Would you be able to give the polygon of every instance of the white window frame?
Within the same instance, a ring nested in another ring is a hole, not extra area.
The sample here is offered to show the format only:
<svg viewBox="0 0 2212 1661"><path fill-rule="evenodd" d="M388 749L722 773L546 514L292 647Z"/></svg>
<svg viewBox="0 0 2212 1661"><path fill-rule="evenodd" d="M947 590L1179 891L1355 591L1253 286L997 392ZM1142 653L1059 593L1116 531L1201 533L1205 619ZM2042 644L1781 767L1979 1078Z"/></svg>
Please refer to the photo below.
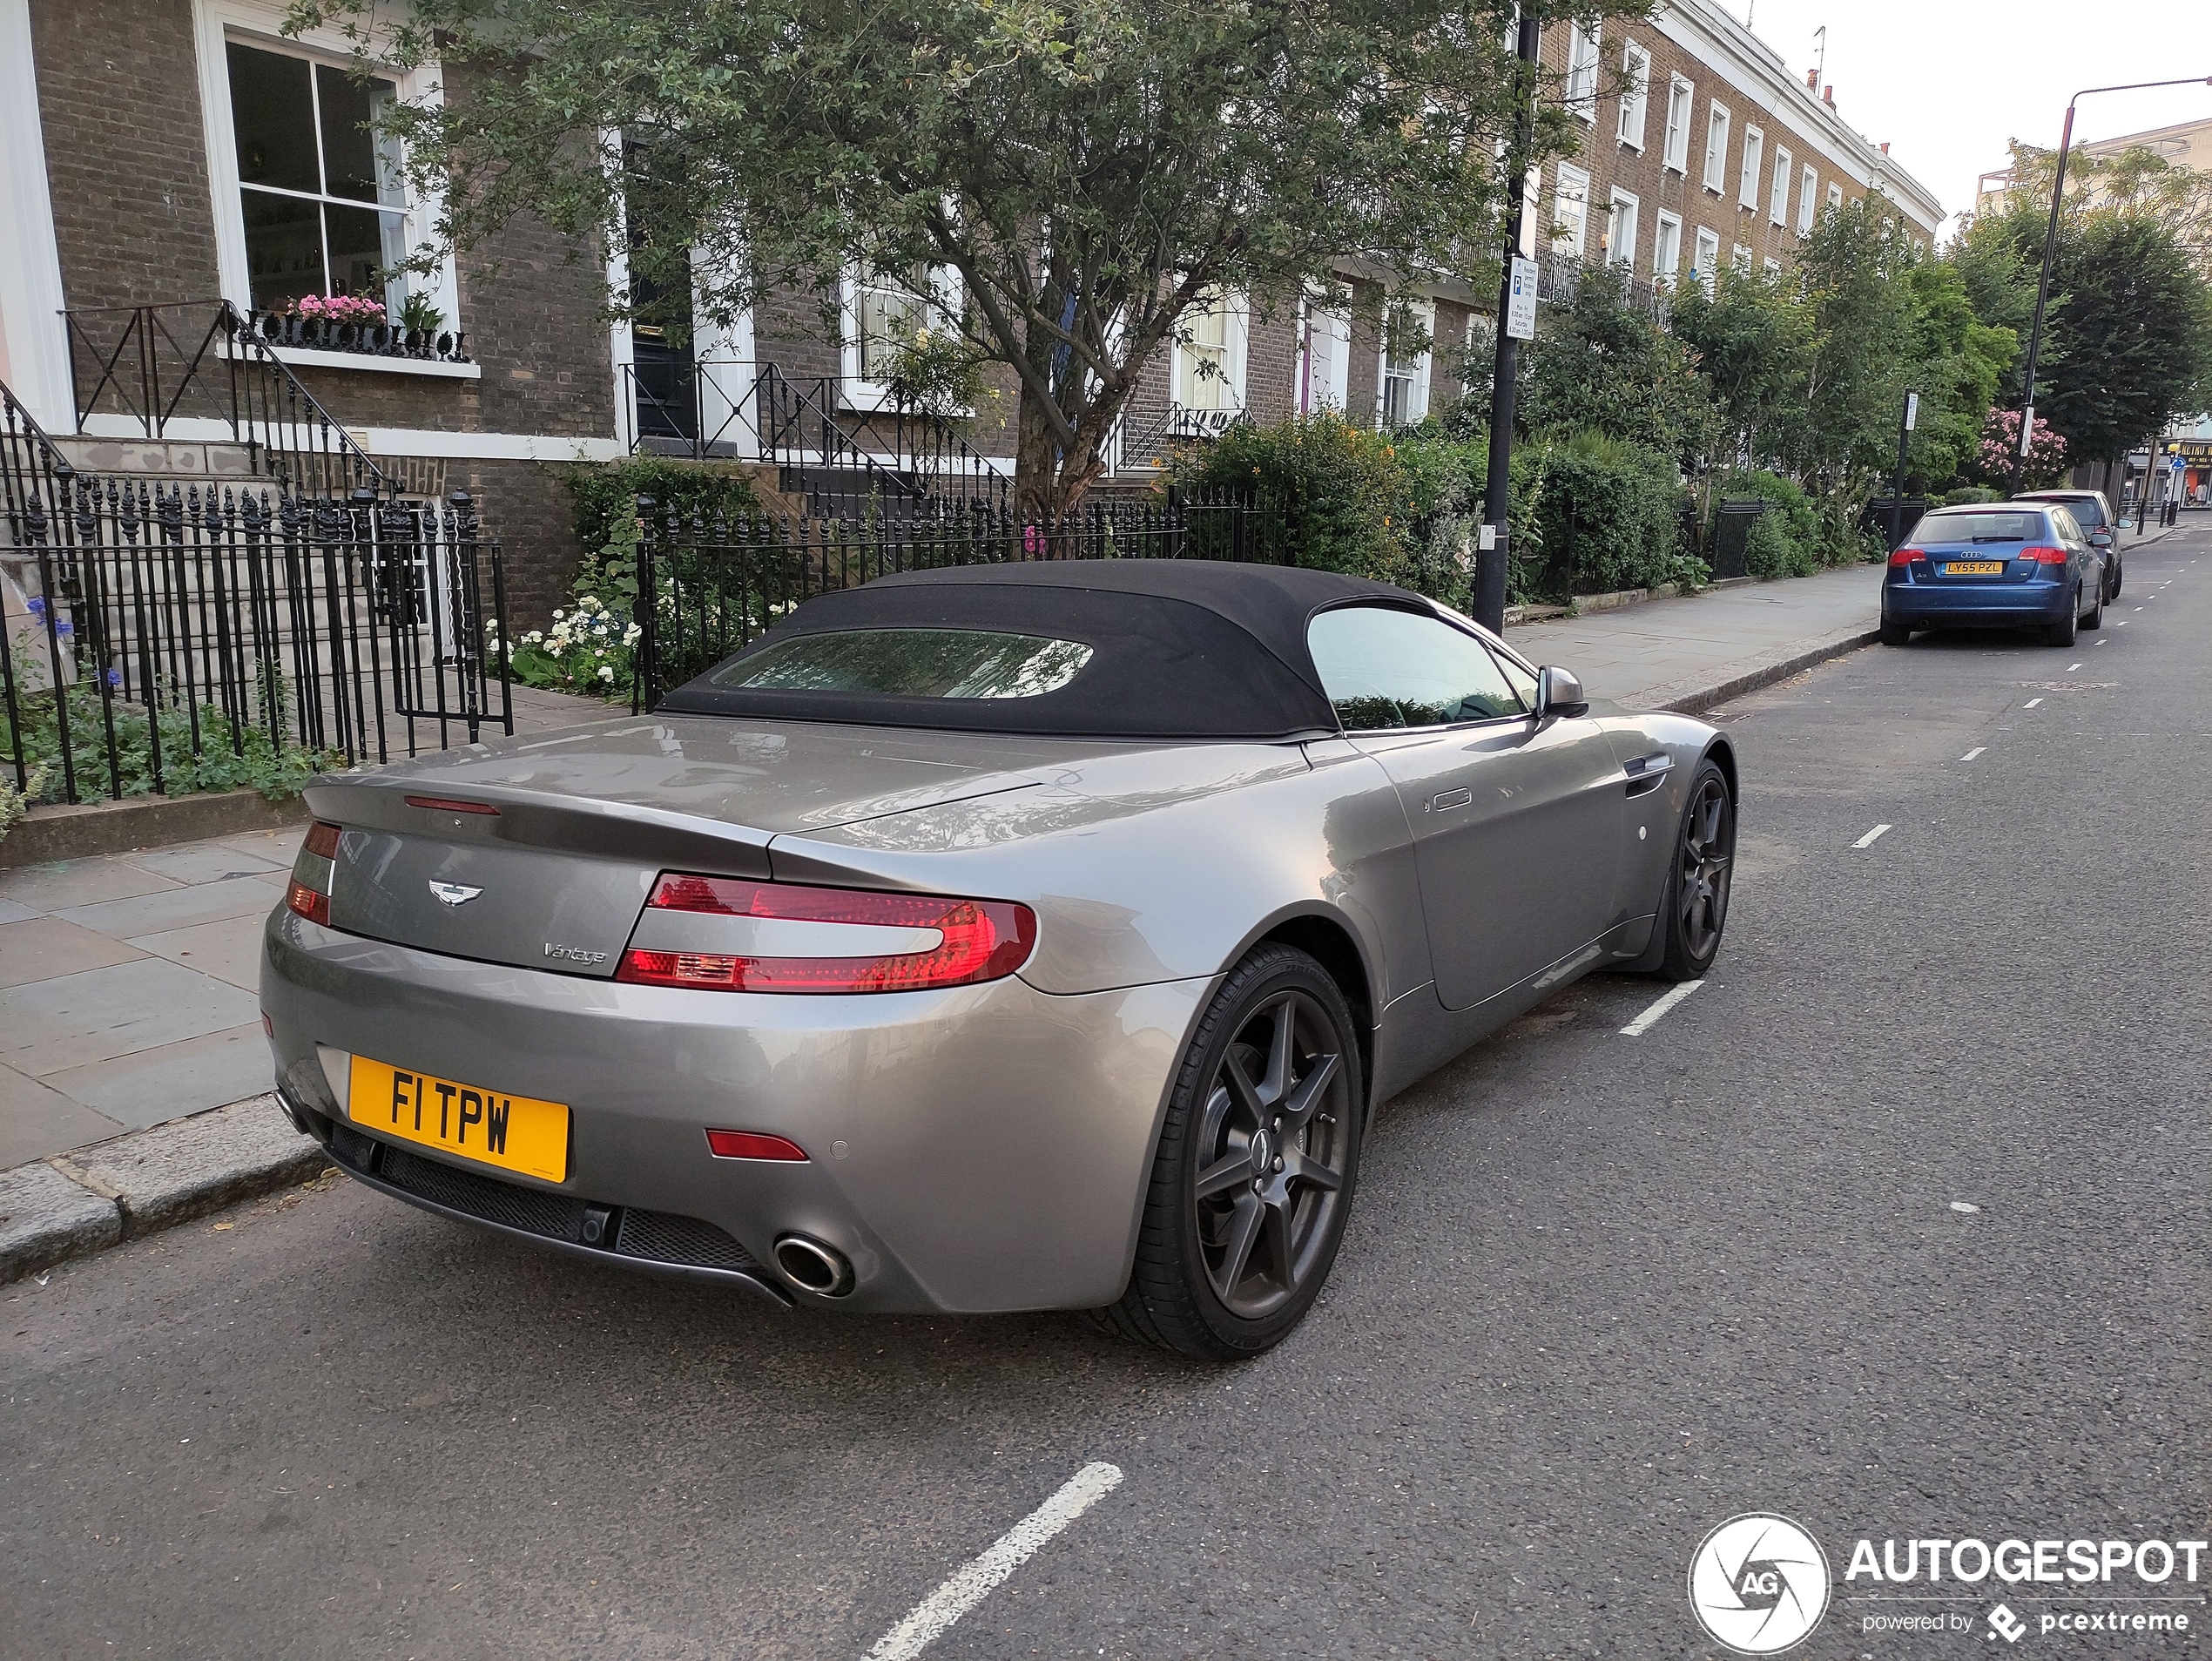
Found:
<svg viewBox="0 0 2212 1661"><path fill-rule="evenodd" d="M1770 276L1780 274L1783 268L1779 260L1769 255L1763 260L1763 269L1764 273Z"/></svg>
<svg viewBox="0 0 2212 1661"><path fill-rule="evenodd" d="M1689 130L1694 115L1695 99L1694 84L1676 74L1670 78L1662 145L1662 166L1686 177Z"/></svg>
<svg viewBox="0 0 2212 1661"><path fill-rule="evenodd" d="M1610 191L1606 263L1634 270L1640 233L1640 203L1637 196L1616 187Z"/></svg>
<svg viewBox="0 0 2212 1661"><path fill-rule="evenodd" d="M1744 132L1739 182L1739 200L1742 206L1755 213L1758 207L1764 162L1764 136L1763 129L1748 125Z"/></svg>
<svg viewBox="0 0 2212 1661"><path fill-rule="evenodd" d="M1342 412L1347 406L1352 320L1348 312L1325 305L1316 295L1301 299L1298 320L1298 377L1294 393L1294 410L1299 415L1311 415L1328 408Z"/></svg>
<svg viewBox="0 0 2212 1661"><path fill-rule="evenodd" d="M1839 208L1843 206L1844 199L1843 188L1839 183L1831 181L1828 186L1825 198L1827 206L1833 208Z"/></svg>
<svg viewBox="0 0 2212 1661"><path fill-rule="evenodd" d="M888 383L862 375L860 273L848 265L840 280L840 400L844 408L864 413L890 407L894 402ZM951 327L948 321L959 315L963 291L955 268L941 265L930 270L930 293L918 296L925 304L925 327L934 329Z"/></svg>
<svg viewBox="0 0 2212 1661"><path fill-rule="evenodd" d="M1698 226L1695 233L1692 271L1710 295L1715 288L1720 260L1720 240L1717 233L1707 227Z"/></svg>
<svg viewBox="0 0 2212 1661"><path fill-rule="evenodd" d="M1802 167L1797 226L1797 234L1801 237L1809 235L1812 230L1817 207L1818 184L1817 168L1808 163Z"/></svg>
<svg viewBox="0 0 2212 1661"><path fill-rule="evenodd" d="M289 8L283 0L193 0L193 21L205 151L208 167L221 294L243 312L252 308L252 289L238 166L226 47L231 40L280 55L350 68L356 44L341 29L323 25L288 36L283 32ZM433 60L405 72L382 71L395 82L399 98L435 109L442 104L442 65ZM406 243L411 251L429 241L443 203L436 195L417 195L410 185L402 207ZM448 329L463 331L455 260L449 253L421 291L445 317ZM397 368L415 373L457 372L476 367L381 359L365 354L316 353L314 361L350 368Z"/></svg>
<svg viewBox="0 0 2212 1661"><path fill-rule="evenodd" d="M1651 61L1649 51L1630 41L1624 45L1622 69L1627 86L1621 98L1616 131L1617 142L1640 152L1644 148L1650 78Z"/></svg>
<svg viewBox="0 0 2212 1661"><path fill-rule="evenodd" d="M1769 206L1770 222L1777 226L1786 226L1788 219L1788 205L1793 177L1793 159L1791 151L1785 147L1777 147L1773 165L1771 193Z"/></svg>
<svg viewBox="0 0 2212 1661"><path fill-rule="evenodd" d="M1655 281L1662 285L1672 285L1679 276L1683 222L1679 215L1662 209L1656 216L1652 271Z"/></svg>
<svg viewBox="0 0 2212 1661"><path fill-rule="evenodd" d="M1732 246L1730 261L1731 268L1739 273L1748 274L1752 268L1753 251L1750 246L1738 243Z"/></svg>
<svg viewBox="0 0 2212 1661"><path fill-rule="evenodd" d="M1181 314L1183 324L1199 313L1222 313L1224 322L1219 375L1197 378L1196 372L1197 354L1180 338L1173 341L1170 361L1170 394L1171 408L1188 409L1204 416L1233 415L1244 411L1251 316L1249 294L1239 289L1207 292L1212 296L1203 307L1196 301ZM1221 402L1186 403L1181 396L1188 368L1194 386L1218 387Z"/></svg>
<svg viewBox="0 0 2212 1661"><path fill-rule="evenodd" d="M1731 114L1728 107L1715 100L1709 104L1702 181L1704 188L1717 194L1724 192L1729 139L1731 124Z"/></svg>
<svg viewBox="0 0 2212 1661"><path fill-rule="evenodd" d="M1596 114L1596 97L1601 60L1601 26L1594 24L1588 29L1570 29L1568 61L1565 82L1565 101L1573 112L1585 121L1595 124Z"/></svg>
<svg viewBox="0 0 2212 1661"><path fill-rule="evenodd" d="M1420 323L1430 343L1413 359L1405 414L1400 425L1414 425L1425 418L1428 411L1433 366L1435 306L1433 300L1399 300L1390 304L1403 304ZM1391 356L1388 341L1388 305L1377 334L1377 374L1375 393L1375 426L1384 428Z"/></svg>
<svg viewBox="0 0 2212 1661"><path fill-rule="evenodd" d="M1561 162L1555 167L1552 215L1548 223L1550 244L1554 251L1581 259L1587 246L1590 176L1585 169Z"/></svg>

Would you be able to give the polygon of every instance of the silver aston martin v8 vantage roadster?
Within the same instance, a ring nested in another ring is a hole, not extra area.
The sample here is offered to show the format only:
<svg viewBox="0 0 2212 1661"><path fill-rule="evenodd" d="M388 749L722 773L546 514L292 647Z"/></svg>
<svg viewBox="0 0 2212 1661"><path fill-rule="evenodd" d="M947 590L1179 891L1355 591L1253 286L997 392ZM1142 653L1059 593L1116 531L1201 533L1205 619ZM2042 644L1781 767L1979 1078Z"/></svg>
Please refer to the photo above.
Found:
<svg viewBox="0 0 2212 1661"><path fill-rule="evenodd" d="M1718 951L1730 894L1738 780L1727 739L1698 720L1589 705L1569 672L1534 667L1458 614L1393 586L1312 571L1200 562L1093 561L981 566L896 576L817 598L651 712L327 780L307 792L314 820L266 935L260 993L287 1111L358 1180L431 1211L586 1257L738 1284L779 1301L863 1311L1091 1310L1123 1334L1201 1358L1238 1358L1278 1342L1312 1303L1342 1239L1371 1108L1575 977L1600 967L1696 978Z"/></svg>

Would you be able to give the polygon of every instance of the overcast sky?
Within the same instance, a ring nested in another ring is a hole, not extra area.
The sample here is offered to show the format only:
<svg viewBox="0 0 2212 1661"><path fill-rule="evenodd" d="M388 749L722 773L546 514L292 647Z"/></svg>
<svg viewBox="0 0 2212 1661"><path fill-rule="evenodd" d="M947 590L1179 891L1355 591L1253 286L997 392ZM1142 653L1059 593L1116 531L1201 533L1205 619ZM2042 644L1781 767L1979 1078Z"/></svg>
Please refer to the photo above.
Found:
<svg viewBox="0 0 2212 1661"><path fill-rule="evenodd" d="M1815 30L1827 25L1826 76L1843 118L1872 142L1891 141L1893 159L1932 192L1951 215L1972 208L1976 175L2004 166L2009 138L2056 147L2068 98L2083 87L2212 74L2212 7L2199 0L2142 7L2078 0L1715 0L1743 20L1749 7L1752 29L1801 76L1817 61ZM2094 140L2212 116L2212 85L2104 94L2082 100L2077 111L2076 142Z"/></svg>

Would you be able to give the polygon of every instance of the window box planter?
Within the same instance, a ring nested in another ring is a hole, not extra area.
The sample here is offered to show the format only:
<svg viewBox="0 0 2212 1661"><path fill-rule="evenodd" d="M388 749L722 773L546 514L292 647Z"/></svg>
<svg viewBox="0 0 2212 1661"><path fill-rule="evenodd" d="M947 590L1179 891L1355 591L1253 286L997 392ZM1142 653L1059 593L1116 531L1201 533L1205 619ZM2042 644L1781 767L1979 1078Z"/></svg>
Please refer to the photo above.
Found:
<svg viewBox="0 0 2212 1661"><path fill-rule="evenodd" d="M314 362L361 359L395 361L395 367L421 367L436 374L429 366L475 367L466 350L466 333L445 329L434 334L384 324L365 324L305 317L293 313L256 311L247 314L246 330L291 361L294 353L313 353Z"/></svg>

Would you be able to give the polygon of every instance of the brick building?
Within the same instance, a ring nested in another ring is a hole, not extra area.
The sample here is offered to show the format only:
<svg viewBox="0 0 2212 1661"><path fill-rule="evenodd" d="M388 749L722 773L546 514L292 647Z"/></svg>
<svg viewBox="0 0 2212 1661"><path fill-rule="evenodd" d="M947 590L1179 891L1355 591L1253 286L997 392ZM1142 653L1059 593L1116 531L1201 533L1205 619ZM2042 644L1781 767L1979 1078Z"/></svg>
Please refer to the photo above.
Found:
<svg viewBox="0 0 2212 1661"><path fill-rule="evenodd" d="M286 0L0 0L0 378L91 469L223 476L230 428L185 403L153 433L142 413L84 395L137 308L157 305L185 349L219 299L264 321L348 294L435 321L439 350L377 352L273 332L276 355L378 465L423 490L470 490L509 546L516 616L539 617L556 602L575 555L560 465L659 447L772 463L763 384L808 415L842 459L910 464L912 440L887 427L879 342L958 296L914 293L848 273L839 291L843 327L826 331L816 295L775 294L728 329L699 327L688 337L606 320L604 298L628 283L622 260L524 223L427 280L377 275L428 235L435 205L408 199L396 165L365 130L380 98L470 96L467 78L434 64L405 79L363 85L344 74L350 44L338 32L285 37ZM1931 238L1942 217L1935 200L1712 0L1675 0L1655 22L1591 34L1548 30L1542 55L1586 124L1582 148L1531 179L1528 246L1562 264L1612 260L1663 286L1727 259L1785 265L1826 205L1879 187ZM1141 481L1174 438L1333 405L1359 422L1409 423L1453 396L1460 349L1494 300L1455 283L1393 283L1386 272L1348 267L1341 273L1366 300L1393 293L1420 327L1386 341L1364 306L1345 316L1308 302L1260 316L1238 295L1222 296L1149 366L1112 450L1122 479ZM1010 471L1010 381L964 436L974 469Z"/></svg>

